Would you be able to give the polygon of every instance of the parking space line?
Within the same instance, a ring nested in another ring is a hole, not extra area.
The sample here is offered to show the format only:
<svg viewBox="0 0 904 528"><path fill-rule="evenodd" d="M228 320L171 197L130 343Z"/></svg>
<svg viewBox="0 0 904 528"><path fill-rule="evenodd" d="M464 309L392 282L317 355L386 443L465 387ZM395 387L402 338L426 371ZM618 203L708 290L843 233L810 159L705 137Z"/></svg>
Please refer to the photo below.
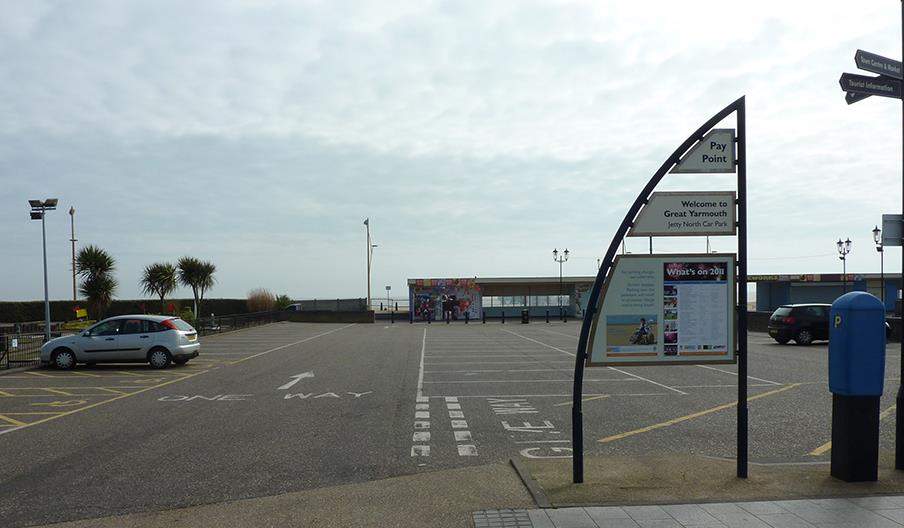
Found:
<svg viewBox="0 0 904 528"><path fill-rule="evenodd" d="M425 356L426 346L427 329L424 327L422 341L422 346L420 362L417 391L416 398L423 398L424 372L424 360Z"/></svg>
<svg viewBox="0 0 904 528"><path fill-rule="evenodd" d="M609 394L604 394L600 395L583 398L580 401L585 402L592 401L611 397ZM573 400L571 400L553 405L556 407L565 406L573 404Z"/></svg>
<svg viewBox="0 0 904 528"><path fill-rule="evenodd" d="M809 453L810 456L820 456L831 450L832 444L831 440L830 441L818 447ZM896 404L893 404L888 408L880 413L879 418L880 421L886 418L894 412L896 408Z"/></svg>
<svg viewBox="0 0 904 528"><path fill-rule="evenodd" d="M127 371L115 371L118 373L123 374L128 376L141 377L146 377L145 375Z"/></svg>
<svg viewBox="0 0 904 528"><path fill-rule="evenodd" d="M96 374L85 372L76 371L72 371L69 373L75 376L90 377L96 378L103 377L103 376Z"/></svg>
<svg viewBox="0 0 904 528"><path fill-rule="evenodd" d="M714 413L719 411L737 407L739 401L735 401L729 403L666 421L630 431L602 438L597 441L600 443L607 443L670 426ZM752 396L747 399L748 402L780 393L792 389L801 385L796 383Z"/></svg>
<svg viewBox="0 0 904 528"><path fill-rule="evenodd" d="M60 377L40 372L34 371L28 371L27 374L34 376L52 378Z"/></svg>
<svg viewBox="0 0 904 528"><path fill-rule="evenodd" d="M305 339L270 349L241 359L230 363L234 365L245 361L271 353L280 350L306 342L347 328L353 326L357 323L353 323L331 330Z"/></svg>
<svg viewBox="0 0 904 528"><path fill-rule="evenodd" d="M535 343L543 346L550 349L563 353L572 357L576 357L576 354L561 349L534 339L530 338L509 330L502 330L511 334L521 338Z"/></svg>
<svg viewBox="0 0 904 528"><path fill-rule="evenodd" d="M735 372L714 367L705 365L697 365L698 367L706 369L720 372L728 374L735 376L739 375ZM754 377L748 375L747 378L756 381L758 381L774 385L781 386L782 383L777 382Z"/></svg>
<svg viewBox="0 0 904 528"><path fill-rule="evenodd" d="M689 394L678 389L665 385L643 377L624 371L614 367L609 367L609 369L626 375L631 376L636 378L667 389L683 395Z"/></svg>

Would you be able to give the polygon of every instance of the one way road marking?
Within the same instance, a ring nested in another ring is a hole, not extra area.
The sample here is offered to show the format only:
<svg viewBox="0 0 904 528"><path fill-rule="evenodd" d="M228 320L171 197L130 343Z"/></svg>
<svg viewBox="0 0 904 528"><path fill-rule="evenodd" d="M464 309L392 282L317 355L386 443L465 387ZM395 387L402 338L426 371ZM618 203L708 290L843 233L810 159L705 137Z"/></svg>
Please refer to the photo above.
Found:
<svg viewBox="0 0 904 528"><path fill-rule="evenodd" d="M313 370L303 373L292 376L289 377L293 380L277 388L277 390L286 390L290 388L297 383L302 379L307 378L313 378L314 376Z"/></svg>

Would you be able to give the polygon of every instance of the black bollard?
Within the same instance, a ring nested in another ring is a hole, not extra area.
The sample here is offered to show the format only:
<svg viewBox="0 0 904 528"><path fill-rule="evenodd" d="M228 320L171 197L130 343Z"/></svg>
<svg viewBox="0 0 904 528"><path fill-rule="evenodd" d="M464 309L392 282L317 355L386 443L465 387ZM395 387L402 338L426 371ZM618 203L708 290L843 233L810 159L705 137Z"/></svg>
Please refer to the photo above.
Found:
<svg viewBox="0 0 904 528"><path fill-rule="evenodd" d="M391 323L394 324L395 313L393 310L391 313Z"/></svg>
<svg viewBox="0 0 904 528"><path fill-rule="evenodd" d="M567 311L566 311L564 312L563 313L563 322L567 323Z"/></svg>
<svg viewBox="0 0 904 528"><path fill-rule="evenodd" d="M549 323L549 310L546 310L546 323Z"/></svg>
<svg viewBox="0 0 904 528"><path fill-rule="evenodd" d="M469 313L467 310L465 313L465 324L468 324L469 322Z"/></svg>
<svg viewBox="0 0 904 528"><path fill-rule="evenodd" d="M505 313L506 312L502 311L502 324L505 324Z"/></svg>
<svg viewBox="0 0 904 528"><path fill-rule="evenodd" d="M451 312L449 312L445 314L446 324L450 324L452 318L451 316Z"/></svg>
<svg viewBox="0 0 904 528"><path fill-rule="evenodd" d="M482 311L482 324L486 324L486 313L485 311L486 310Z"/></svg>
<svg viewBox="0 0 904 528"><path fill-rule="evenodd" d="M412 312L410 308L409 310L409 324L413 324L413 320L414 316L413 311Z"/></svg>
<svg viewBox="0 0 904 528"><path fill-rule="evenodd" d="M428 310L427 313L427 322L428 324L432 324L432 311Z"/></svg>

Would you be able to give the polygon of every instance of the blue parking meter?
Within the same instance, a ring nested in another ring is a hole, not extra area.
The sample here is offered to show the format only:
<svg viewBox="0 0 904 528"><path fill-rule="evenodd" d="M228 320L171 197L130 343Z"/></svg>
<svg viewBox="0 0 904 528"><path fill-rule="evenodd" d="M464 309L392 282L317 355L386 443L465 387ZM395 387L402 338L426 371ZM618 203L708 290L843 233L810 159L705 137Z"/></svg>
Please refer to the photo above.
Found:
<svg viewBox="0 0 904 528"><path fill-rule="evenodd" d="M863 292L850 292L840 297L832 304L829 325L829 390L834 394L849 396L881 396L884 388L885 353L885 309L880 300L873 295Z"/></svg>
<svg viewBox="0 0 904 528"><path fill-rule="evenodd" d="M833 395L831 475L847 482L876 481L878 477L879 401L884 389L885 351L885 309L879 299L865 292L850 292L840 297L832 304L829 323L829 389Z"/></svg>

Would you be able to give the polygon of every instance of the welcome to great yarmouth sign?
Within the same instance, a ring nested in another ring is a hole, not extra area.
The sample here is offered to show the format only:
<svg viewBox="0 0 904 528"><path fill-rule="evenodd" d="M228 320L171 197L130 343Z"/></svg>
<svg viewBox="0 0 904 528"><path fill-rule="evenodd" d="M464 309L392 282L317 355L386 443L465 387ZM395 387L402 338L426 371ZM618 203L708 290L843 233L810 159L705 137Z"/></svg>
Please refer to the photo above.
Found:
<svg viewBox="0 0 904 528"><path fill-rule="evenodd" d="M732 191L724 192L654 192L648 204L643 207L628 232L628 237L649 236L686 236L735 235L736 231L736 193Z"/></svg>

